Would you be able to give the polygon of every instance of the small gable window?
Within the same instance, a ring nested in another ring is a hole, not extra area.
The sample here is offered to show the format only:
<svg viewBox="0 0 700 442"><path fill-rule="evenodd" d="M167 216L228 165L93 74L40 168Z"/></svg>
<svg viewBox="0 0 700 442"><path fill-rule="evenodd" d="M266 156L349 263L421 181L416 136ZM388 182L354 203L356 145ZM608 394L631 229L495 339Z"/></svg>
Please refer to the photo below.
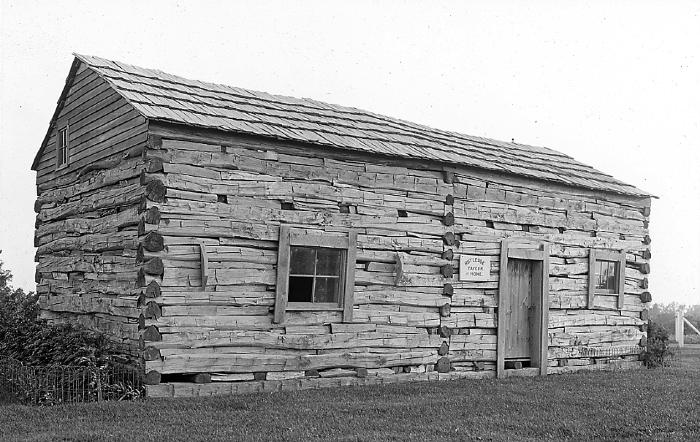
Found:
<svg viewBox="0 0 700 442"><path fill-rule="evenodd" d="M605 306L604 298L612 296L618 309L622 309L624 305L624 290L626 261L625 256L625 251L616 251L596 249L591 249L589 257L589 277L588 304L589 308Z"/></svg>
<svg viewBox="0 0 700 442"><path fill-rule="evenodd" d="M69 161L69 128L70 127L66 126L58 130L56 143L57 149L56 153L57 159L57 168L61 168L67 166Z"/></svg>

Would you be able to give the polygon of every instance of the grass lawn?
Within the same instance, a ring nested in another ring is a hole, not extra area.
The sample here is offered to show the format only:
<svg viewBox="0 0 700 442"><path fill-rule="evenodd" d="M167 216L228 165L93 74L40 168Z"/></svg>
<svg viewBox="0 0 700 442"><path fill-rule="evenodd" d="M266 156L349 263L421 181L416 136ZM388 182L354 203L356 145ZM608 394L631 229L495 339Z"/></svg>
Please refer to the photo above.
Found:
<svg viewBox="0 0 700 442"><path fill-rule="evenodd" d="M700 440L700 348L684 351L671 368L615 372L597 372L550 376L543 378L512 378L504 380L472 380L398 384L379 387L361 387L213 398L147 400L134 403L81 404L46 408L10 405L0 406L0 440L300 440L407 440L514 440L569 439L624 440L655 439Z"/></svg>

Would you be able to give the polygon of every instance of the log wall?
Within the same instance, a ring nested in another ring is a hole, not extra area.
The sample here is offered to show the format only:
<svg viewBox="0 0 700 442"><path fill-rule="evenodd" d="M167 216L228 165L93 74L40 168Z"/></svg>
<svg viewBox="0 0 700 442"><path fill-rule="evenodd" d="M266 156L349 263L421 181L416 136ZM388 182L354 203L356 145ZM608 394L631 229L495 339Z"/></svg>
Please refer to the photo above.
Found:
<svg viewBox="0 0 700 442"><path fill-rule="evenodd" d="M496 357L496 328L500 243L503 238L550 243L548 361L551 373L585 368L604 369L611 363L636 365L644 332L646 274L649 270L648 199L635 199L473 171L357 155L241 137L205 136L165 126L152 126L152 139L162 138L147 155L163 160L162 170L142 175L144 186L165 191L163 200L144 200L149 222L140 224L138 258L141 263L137 285L142 286L143 319L141 337L150 382L170 382L149 388L152 395L202 394L340 384L376 383L370 379L431 378L433 371L477 376L494 374ZM358 232L353 317L350 323L341 322L341 312L287 312L284 324L273 323L278 237L281 222L323 232L351 228ZM591 247L627 250L624 308L618 310L616 297L596 296L593 308L588 308L588 252ZM491 279L483 282L460 282L457 277L460 254L492 256ZM195 388L174 382L179 380L214 381L219 387ZM202 248L207 252L206 283L202 288Z"/></svg>
<svg viewBox="0 0 700 442"><path fill-rule="evenodd" d="M144 156L148 133L146 120L91 69L79 64L72 71L44 146L40 151L34 168L37 172L36 228L35 240L37 268L36 279L43 317L53 321L69 321L104 330L124 345L137 351L139 309L137 305L140 292L136 284L139 216L140 206L145 206L146 190L140 178L144 170L155 167ZM69 161L66 167L56 168L56 130L69 125Z"/></svg>
<svg viewBox="0 0 700 442"><path fill-rule="evenodd" d="M43 317L49 320L80 323L107 332L127 347L136 351L139 337L137 326L140 313L138 303L140 291L136 283L139 266L137 261L139 220L143 217L140 208L145 206L148 193L140 178L144 171L153 168L152 162L141 157L145 146L139 146L119 160L92 165L55 182L54 186L39 192L35 207L37 212L35 238L37 268L36 279Z"/></svg>

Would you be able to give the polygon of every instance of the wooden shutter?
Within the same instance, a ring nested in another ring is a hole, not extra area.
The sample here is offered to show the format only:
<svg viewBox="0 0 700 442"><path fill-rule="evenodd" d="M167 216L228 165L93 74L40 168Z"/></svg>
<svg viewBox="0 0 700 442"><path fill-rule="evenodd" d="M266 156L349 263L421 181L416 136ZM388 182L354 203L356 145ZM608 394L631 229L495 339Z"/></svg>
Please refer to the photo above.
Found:
<svg viewBox="0 0 700 442"><path fill-rule="evenodd" d="M593 310L594 306L595 291L596 281L596 274L595 270L596 266L596 249L590 249L589 254L589 267L588 290L588 308Z"/></svg>
<svg viewBox="0 0 700 442"><path fill-rule="evenodd" d="M280 324L284 321L287 304L287 297L289 281L290 257L290 227L283 224L280 229L278 248L277 279L276 286L276 295L274 315L274 322Z"/></svg>
<svg viewBox="0 0 700 442"><path fill-rule="evenodd" d="M622 250L618 259L619 267L618 278L617 282L618 286L618 309L622 309L624 305L625 287L625 277L626 259L626 255L625 250Z"/></svg>
<svg viewBox="0 0 700 442"><path fill-rule="evenodd" d="M356 261L356 251L357 231L350 231L348 234L348 245L346 257L345 277L345 281L343 293L343 322L351 322L353 314L354 296L355 265Z"/></svg>

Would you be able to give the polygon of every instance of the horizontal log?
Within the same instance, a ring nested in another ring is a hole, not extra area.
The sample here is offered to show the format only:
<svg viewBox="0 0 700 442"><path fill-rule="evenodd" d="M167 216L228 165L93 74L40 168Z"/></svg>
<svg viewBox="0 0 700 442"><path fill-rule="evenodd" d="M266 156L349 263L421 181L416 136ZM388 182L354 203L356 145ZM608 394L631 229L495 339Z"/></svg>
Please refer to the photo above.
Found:
<svg viewBox="0 0 700 442"><path fill-rule="evenodd" d="M133 252L115 255L92 253L79 253L68 255L64 253L59 253L48 255L38 255L39 260L36 267L43 272L46 271L62 272L78 271L77 267L81 265L88 267L81 270L89 272L114 273L127 272L135 268L134 256Z"/></svg>
<svg viewBox="0 0 700 442"><path fill-rule="evenodd" d="M66 312L80 314L87 314L102 313L117 316L132 318L137 318L139 313L136 303L136 299L132 298L111 297L102 295L88 295L84 296L76 295L63 295L55 294L42 303L42 308L54 312Z"/></svg>
<svg viewBox="0 0 700 442"><path fill-rule="evenodd" d="M44 255L64 251L102 252L129 249L136 250L138 246L139 242L135 231L123 231L104 234L88 234L76 237L64 237L37 247L37 255Z"/></svg>
<svg viewBox="0 0 700 442"><path fill-rule="evenodd" d="M95 193L85 196L78 200L65 203L60 205L55 208L41 210L37 217L39 221L44 222L63 219L77 215L95 211L99 209L127 207L137 204L140 200L144 190L137 184L130 185L122 186L112 189Z"/></svg>
<svg viewBox="0 0 700 442"><path fill-rule="evenodd" d="M274 302L274 292L266 291L266 286L244 286L238 286L238 291L233 289L213 291L176 291L178 292L167 291L155 299L162 306L213 306L234 307L257 306L272 306Z"/></svg>
<svg viewBox="0 0 700 442"><path fill-rule="evenodd" d="M426 364L434 361L437 355L437 351L405 351L405 352L385 354L345 352L291 357L282 355L249 355L235 354L193 355L171 356L165 361L146 361L146 371L156 370L161 373L216 372L248 373L255 372L315 370L343 367L349 367L368 368Z"/></svg>
<svg viewBox="0 0 700 442"><path fill-rule="evenodd" d="M263 348L267 354L271 349L286 350L311 350L326 351L336 349L371 348L382 349L395 349L416 348L433 349L439 347L441 339L435 335L431 335L424 331L420 333L406 333L396 332L386 329L382 330L359 332L344 332L321 335L309 333L289 334L283 334L267 331L217 330L194 332L184 332L173 334L164 334L162 342L158 343L157 348L187 349L202 349L208 352L215 348L222 352L227 352L234 346L242 348L242 353L252 353L254 348Z"/></svg>
<svg viewBox="0 0 700 442"><path fill-rule="evenodd" d="M101 170L88 176L77 177L82 179L77 180L73 177L69 177L65 182L56 182L53 188L40 191L37 200L38 205L54 202L61 202L73 197L92 192L138 178L141 171L143 162L139 159L132 159L125 161L119 161L118 166L107 170Z"/></svg>
<svg viewBox="0 0 700 442"><path fill-rule="evenodd" d="M421 313L417 312L406 312L356 309L353 310L353 322L362 323L384 324L395 325L404 325L420 327L437 327L440 323L440 317L438 311Z"/></svg>
<svg viewBox="0 0 700 442"><path fill-rule="evenodd" d="M392 369L376 369L368 370L368 377L315 378L272 380L249 382L219 382L210 384L174 383L155 385L147 385L147 397L186 397L259 393L263 392L294 391L302 389L310 389L338 387L345 387L361 385L375 385L400 382L430 381L464 379L486 379L495 377L495 368L491 367L484 371L452 371L448 373L440 373L433 371L410 373L403 372L396 374ZM377 375L378 370L384 372Z"/></svg>
<svg viewBox="0 0 700 442"><path fill-rule="evenodd" d="M188 316L192 317L199 316L266 316L270 311L270 306L264 305L248 305L244 306L218 305L175 305L163 307L164 314L171 317L176 316Z"/></svg>
<svg viewBox="0 0 700 442"><path fill-rule="evenodd" d="M192 327L198 327L215 328L223 330L270 330L274 327L272 320L271 315L262 316L240 315L235 316L233 315L222 316L210 315L202 315L194 317L190 316L169 316L165 315L152 323L157 324L159 329L166 331L166 326L168 332L175 332L180 329L186 329ZM147 324L151 323L147 320Z"/></svg>
<svg viewBox="0 0 700 442"><path fill-rule="evenodd" d="M581 310L565 311L555 311L549 313L549 328L573 326L598 325L613 325L618 326L633 325L638 326L643 324L643 321L637 317L623 316L616 312L585 311Z"/></svg>
<svg viewBox="0 0 700 442"><path fill-rule="evenodd" d="M440 307L445 303L445 297L439 292L413 292L385 289L387 290L356 290L354 300L355 305L370 304L402 305L409 306Z"/></svg>
<svg viewBox="0 0 700 442"><path fill-rule="evenodd" d="M117 232L131 226L135 226L138 222L137 207L133 206L111 215L104 215L99 218L74 218L47 223L40 225L36 231L35 236L41 239L40 244L44 244L54 239L57 239L67 235L78 235L91 234L110 233Z"/></svg>

